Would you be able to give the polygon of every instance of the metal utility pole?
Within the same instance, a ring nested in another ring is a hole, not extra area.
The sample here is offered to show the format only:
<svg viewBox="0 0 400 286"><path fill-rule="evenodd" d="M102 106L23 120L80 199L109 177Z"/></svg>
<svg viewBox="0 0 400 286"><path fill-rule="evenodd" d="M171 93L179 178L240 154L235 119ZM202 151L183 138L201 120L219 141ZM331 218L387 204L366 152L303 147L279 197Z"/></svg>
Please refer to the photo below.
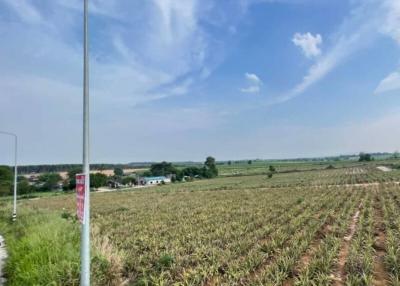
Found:
<svg viewBox="0 0 400 286"><path fill-rule="evenodd" d="M83 59L84 57L83 74L83 173L85 177L84 213L84 216L81 229L81 273L80 286L90 286L90 177L89 154L89 71L88 40L88 0L84 0L84 48Z"/></svg>
<svg viewBox="0 0 400 286"><path fill-rule="evenodd" d="M13 205L13 209L12 220L14 221L16 220L17 210L17 152L18 148L17 147L18 143L18 139L16 134L8 132L0 131L0 134L8 135L14 137L14 180Z"/></svg>

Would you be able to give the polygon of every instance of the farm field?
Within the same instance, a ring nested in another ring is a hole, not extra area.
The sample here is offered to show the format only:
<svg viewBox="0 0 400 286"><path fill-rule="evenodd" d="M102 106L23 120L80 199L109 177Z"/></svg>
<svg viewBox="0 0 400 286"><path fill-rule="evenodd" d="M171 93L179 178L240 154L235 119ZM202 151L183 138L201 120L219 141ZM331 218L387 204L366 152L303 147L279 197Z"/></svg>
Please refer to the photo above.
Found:
<svg viewBox="0 0 400 286"><path fill-rule="evenodd" d="M279 173L270 178L263 174L227 177L161 186L144 190L92 194L92 274L95 285L332 285L400 285L400 171L385 172L378 170L375 163L361 165L354 164L330 169L318 165L302 171ZM0 201L0 228L8 242L10 257L7 267L9 285L79 285L79 226L74 217L75 199L73 194L19 201L20 215L16 226L8 222L10 203L5 200Z"/></svg>

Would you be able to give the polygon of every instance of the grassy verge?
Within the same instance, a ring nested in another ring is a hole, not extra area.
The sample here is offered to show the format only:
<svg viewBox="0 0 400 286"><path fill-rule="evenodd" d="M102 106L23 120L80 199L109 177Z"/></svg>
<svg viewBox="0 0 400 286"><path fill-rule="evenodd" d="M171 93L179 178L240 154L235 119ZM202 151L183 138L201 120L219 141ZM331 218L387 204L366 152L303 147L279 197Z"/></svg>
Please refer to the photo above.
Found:
<svg viewBox="0 0 400 286"><path fill-rule="evenodd" d="M7 281L7 286L22 285L66 285L70 286L79 285L80 259L80 225L72 215L64 211L50 211L36 208L20 207L16 223L10 220L11 208L11 203L6 201L0 201L0 233L5 237L7 250L9 255L5 269L5 274ZM114 249L108 238L100 234L96 226L92 224L92 285L121 285L122 264L119 252Z"/></svg>
<svg viewBox="0 0 400 286"><path fill-rule="evenodd" d="M61 216L51 213L38 212L33 210L20 212L18 218L17 222L13 223L9 221L8 207L0 213L0 232L4 235L9 256L5 270L8 285L79 285L79 236L78 225L72 221L61 218Z"/></svg>

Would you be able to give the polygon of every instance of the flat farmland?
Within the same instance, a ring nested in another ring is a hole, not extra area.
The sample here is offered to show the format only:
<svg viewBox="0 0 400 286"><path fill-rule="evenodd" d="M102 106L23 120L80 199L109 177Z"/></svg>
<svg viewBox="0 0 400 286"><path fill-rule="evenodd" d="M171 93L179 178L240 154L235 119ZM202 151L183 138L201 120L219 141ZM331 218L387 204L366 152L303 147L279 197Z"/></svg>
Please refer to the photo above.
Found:
<svg viewBox="0 0 400 286"><path fill-rule="evenodd" d="M309 170L287 173L279 173L270 178L265 175L252 175L227 177L161 186L142 190L92 194L92 274L95 285L400 285L400 189L398 184L400 177L399 171L381 172L373 164L346 168ZM41 249L42 270L31 271L30 281L36 281L36 285L52 284L59 285L79 285L79 225L74 217L75 199L73 194L20 201L21 214L17 231L5 223L9 202L3 201L1 214L6 238L10 243L10 257L8 267L10 285L34 285L25 283L27 278L19 274L17 268L23 269L27 254L22 251L51 244L51 249ZM44 280L43 276L52 264L57 266L56 274ZM43 231L33 243L30 233Z"/></svg>

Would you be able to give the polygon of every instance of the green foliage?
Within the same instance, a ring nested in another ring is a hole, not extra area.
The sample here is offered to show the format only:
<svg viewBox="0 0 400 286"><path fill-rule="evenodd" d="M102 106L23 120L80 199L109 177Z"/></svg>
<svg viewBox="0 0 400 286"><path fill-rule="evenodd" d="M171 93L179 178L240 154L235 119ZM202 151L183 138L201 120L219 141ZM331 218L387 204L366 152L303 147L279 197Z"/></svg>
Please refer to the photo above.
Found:
<svg viewBox="0 0 400 286"><path fill-rule="evenodd" d="M7 248L9 252L9 256L5 270L9 286L28 285L79 285L79 230L77 225L61 218L60 216L40 214L25 213L19 215L17 222L11 226L6 234Z"/></svg>
<svg viewBox="0 0 400 286"><path fill-rule="evenodd" d="M184 177L195 178L215 178L218 174L218 170L216 166L216 160L212 157L207 157L203 167L190 166L182 169L181 170L172 165L172 163L164 162L166 161L160 163L152 164L150 170L143 173L143 176L163 176L172 175L172 182L181 181Z"/></svg>
<svg viewBox="0 0 400 286"><path fill-rule="evenodd" d="M252 164L252 160L248 160L248 164L251 165Z"/></svg>
<svg viewBox="0 0 400 286"><path fill-rule="evenodd" d="M116 168L114 168L114 175L120 177L124 175L124 172L122 168L118 167Z"/></svg>
<svg viewBox="0 0 400 286"><path fill-rule="evenodd" d="M126 185L131 184L137 185L136 184L138 183L136 178L132 176L125 176L127 177L123 177L122 180L122 184Z"/></svg>
<svg viewBox="0 0 400 286"><path fill-rule="evenodd" d="M160 269L168 268L173 264L174 260L173 256L169 255L170 254L165 254L161 256L157 263L157 267Z"/></svg>
<svg viewBox="0 0 400 286"><path fill-rule="evenodd" d="M71 190L76 188L76 175L82 173L82 169L80 168L74 168L68 172L68 178L66 186L68 186L67 188Z"/></svg>
<svg viewBox="0 0 400 286"><path fill-rule="evenodd" d="M43 192L54 190L58 188L59 187L59 183L62 179L60 175L57 173L46 173L39 176L39 182L43 184L39 187L40 192L41 191L45 191Z"/></svg>
<svg viewBox="0 0 400 286"><path fill-rule="evenodd" d="M175 174L177 173L177 169L170 163L163 161L164 162L153 164L152 164L150 168L150 172L152 176L166 176L171 174Z"/></svg>
<svg viewBox="0 0 400 286"><path fill-rule="evenodd" d="M25 177L21 176L19 176L18 179L17 189L18 195L24 195L32 193L36 191L36 189L34 186L30 185L28 181Z"/></svg>
<svg viewBox="0 0 400 286"><path fill-rule="evenodd" d="M77 169L81 169L82 164L57 164L55 165L27 165L18 167L19 172L24 174L31 173L37 173L68 172ZM91 164L90 166L92 170L102 170L118 168L128 168L134 166L137 168L144 168L148 167L147 163L141 163L137 164Z"/></svg>
<svg viewBox="0 0 400 286"><path fill-rule="evenodd" d="M373 156L372 158L371 154L361 152L359 155L359 162L368 162L373 160Z"/></svg>
<svg viewBox="0 0 400 286"><path fill-rule="evenodd" d="M204 177L209 178L213 178L218 176L218 170L216 166L215 158L214 158L210 156L208 158L207 156L205 163L204 162L205 168L204 173Z"/></svg>
<svg viewBox="0 0 400 286"><path fill-rule="evenodd" d="M276 172L276 168L272 165L269 166L269 171L272 172Z"/></svg>
<svg viewBox="0 0 400 286"><path fill-rule="evenodd" d="M90 176L90 186L94 188L98 188L104 186L106 186L107 182L107 177L105 174L99 173L91 173Z"/></svg>
<svg viewBox="0 0 400 286"><path fill-rule="evenodd" d="M0 196L3 196L11 194L12 185L13 179L13 175L12 170L10 167L6 166L0 166Z"/></svg>

